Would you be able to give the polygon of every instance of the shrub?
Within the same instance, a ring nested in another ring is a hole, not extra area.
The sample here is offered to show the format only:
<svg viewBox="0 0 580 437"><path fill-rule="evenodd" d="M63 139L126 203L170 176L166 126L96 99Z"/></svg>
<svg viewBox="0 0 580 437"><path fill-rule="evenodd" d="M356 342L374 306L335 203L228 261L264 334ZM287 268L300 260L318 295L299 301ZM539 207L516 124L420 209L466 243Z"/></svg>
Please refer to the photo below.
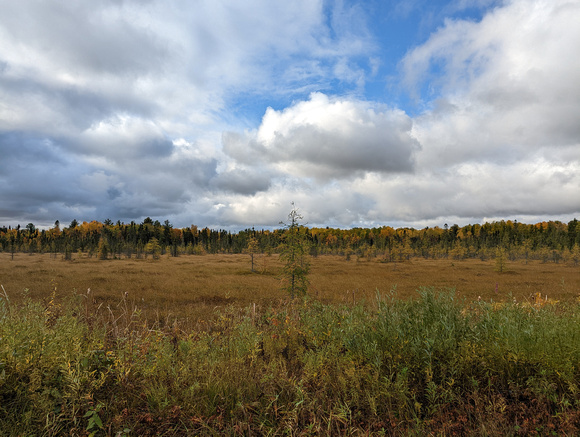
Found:
<svg viewBox="0 0 580 437"><path fill-rule="evenodd" d="M452 291L423 288L414 300L400 301L394 292L384 295L377 293L376 307L326 305L308 298L292 305L283 302L265 309L228 307L194 329L183 331L178 323L149 325L136 313L128 314L125 304L101 314L88 311L85 296L74 296L64 305L29 301L19 306L12 305L5 294L0 299L0 435L113 435L318 434L455 435L575 434L579 433L580 316L577 307L559 308L557 304L460 302Z"/></svg>

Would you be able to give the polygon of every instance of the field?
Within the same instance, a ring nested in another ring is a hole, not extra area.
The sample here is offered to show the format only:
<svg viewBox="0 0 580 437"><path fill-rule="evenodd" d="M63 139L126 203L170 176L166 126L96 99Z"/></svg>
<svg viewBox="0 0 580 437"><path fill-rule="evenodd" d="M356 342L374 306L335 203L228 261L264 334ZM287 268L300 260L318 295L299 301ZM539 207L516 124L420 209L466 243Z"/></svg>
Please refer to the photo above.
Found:
<svg viewBox="0 0 580 437"><path fill-rule="evenodd" d="M469 436L530 435L580 435L580 276L578 268L561 263L509 262L503 274L495 271L494 261L468 260L460 261L414 259L401 263L385 263L378 260L323 256L312 259L310 298L291 302L279 289L280 262L276 256L258 256L255 272L251 272L249 255L209 255L154 259L99 260L76 255L71 262L45 255L0 254L0 399L0 436L89 436L294 435L465 435Z"/></svg>
<svg viewBox="0 0 580 437"><path fill-rule="evenodd" d="M17 254L12 261L9 254L0 252L0 283L12 299L18 301L24 295L34 299L48 299L56 287L57 299L69 296L74 292L85 295L90 288L90 297L96 304L116 306L126 292L127 299L150 319L178 318L181 322L194 321L200 317L205 318L216 308L232 305L242 308L250 305L267 306L285 296L280 289L279 277L281 265L276 255L255 257L255 272L251 272L250 255L194 255L175 257L163 256L160 260L144 259L116 259L103 261L74 254L73 261L51 258L49 254ZM384 293L396 288L397 296L402 299L417 297L417 291L421 286L453 290L468 302L479 299L489 301L504 302L514 298L519 301L532 300L537 292L546 297L564 302L575 302L580 296L580 268L562 263L543 263L539 261L508 261L506 271L499 273L494 270L494 260L439 260L415 258L402 263L385 263L375 259L353 259L346 261L344 257L325 255L311 259L310 294L324 303L355 303L374 305L377 291Z"/></svg>

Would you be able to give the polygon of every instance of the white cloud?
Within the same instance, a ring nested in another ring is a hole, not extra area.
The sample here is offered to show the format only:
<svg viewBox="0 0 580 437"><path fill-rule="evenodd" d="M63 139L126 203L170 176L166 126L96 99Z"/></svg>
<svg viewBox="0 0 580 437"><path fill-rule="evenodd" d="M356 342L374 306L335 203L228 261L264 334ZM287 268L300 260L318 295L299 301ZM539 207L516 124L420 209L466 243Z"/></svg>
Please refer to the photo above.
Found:
<svg viewBox="0 0 580 437"><path fill-rule="evenodd" d="M273 2L258 0L238 4L213 0L193 3L185 1L118 2L64 3L54 0L23 2L1 0L0 5L3 11L0 21L0 85L0 128L34 128L50 134L86 128L103 119L122 113L154 118L159 125L166 126L180 136L214 128L231 94L237 92L292 95L302 91L307 82L327 83L332 80L358 81L360 74L352 78L354 68L334 68L350 56L363 56L373 50L360 20L355 23L334 19L332 29L326 19L328 11L322 1ZM32 106L39 117L34 117L25 109Z"/></svg>
<svg viewBox="0 0 580 437"><path fill-rule="evenodd" d="M260 192L249 197L236 195L221 197L223 205L215 219L220 225L227 226L244 224L248 226L277 226L279 222L285 220L291 208L292 201L304 215L305 221L309 226L339 226L344 227L346 223L353 225L364 226L370 223L365 217L367 211L373 201L362 194L343 189L350 186L347 184L333 183L323 186L307 186L293 187L289 184L275 184L266 192Z"/></svg>
<svg viewBox="0 0 580 437"><path fill-rule="evenodd" d="M483 160L502 162L527 159L540 148L577 147L580 143L580 129L577 119L580 109L580 83L577 79L580 69L580 59L574 54L580 43L580 3L567 1L514 1L504 7L496 9L485 16L481 22L449 21L422 46L408 53L401 65L408 85L418 87L424 77L434 74L434 64L445 72L438 80L436 105L416 120L413 132L424 146L424 152L419 160L424 163L444 165L457 162Z"/></svg>
<svg viewBox="0 0 580 437"><path fill-rule="evenodd" d="M448 2L445 9L454 12L496 4L479 21L449 20L423 44L409 51L401 63L402 82L415 93L424 112L414 117L378 98L363 97L370 77L379 75L387 60L378 57L363 3L310 1L280 2L260 0L238 3L205 0L193 3L183 0L64 2L49 0L22 2L0 1L0 180L8 188L0 194L0 219L26 217L27 221L113 218L127 220L156 215L183 226L191 222L217 226L276 225L287 213L294 200L311 224L339 226L403 223L436 224L448 217L468 220L516 214L526 217L579 213L580 171L580 57L575 55L580 43L580 2L569 0L461 0ZM271 105L256 126L232 104L245 98ZM405 17L428 4L421 0L398 12Z"/></svg>
<svg viewBox="0 0 580 437"><path fill-rule="evenodd" d="M0 0L0 126L1 152L8 151L25 138L30 150L27 161L18 160L16 168L40 169L46 162L35 159L48 154L48 143L59 151L49 153L60 183L70 181L75 190L60 190L50 182L51 196L39 188L37 178L20 179L13 171L3 175L11 184L19 180L18 190L0 196L3 205L13 202L17 211L30 211L22 206L29 200L41 204L43 198L54 203L44 211L95 214L116 216L123 219L155 214L176 215L186 207L193 215L208 219L206 206L222 192L251 193L269 188L272 172L257 173L255 167L223 162L219 139L232 117L227 103L238 94L292 96L337 80L353 83L356 66L348 63L348 56L364 56L373 50L359 10L317 1L277 2L254 0L240 4L222 1L115 1L99 0L89 3L64 3L54 0L22 2ZM66 156L62 163L56 159L59 153ZM350 68L336 69L338 62ZM28 198L18 200L24 192Z"/></svg>
<svg viewBox="0 0 580 437"><path fill-rule="evenodd" d="M81 151L87 154L102 156L120 163L130 159L134 160L146 157L161 157L170 155L173 150L173 144L164 135L162 130L151 121L133 117L123 116L118 116L111 119L103 120L84 131L78 137Z"/></svg>
<svg viewBox="0 0 580 437"><path fill-rule="evenodd" d="M578 211L578 187L580 187L580 163L556 165L541 159L528 162L523 162L505 166L489 163L465 163L452 166L444 171L425 171L411 178L406 175L387 178L369 174L364 178L354 181L350 188L353 191L363 193L376 203L376 215L372 218L377 221L385 217L392 221L416 222L427 220L433 222L449 216L473 218L480 222L487 216L497 217L522 216L540 216L548 211L558 210L559 214L570 215Z"/></svg>
<svg viewBox="0 0 580 437"><path fill-rule="evenodd" d="M577 120L580 113L580 64L573 52L580 42L580 2L514 1L488 13L481 22L449 21L423 45L408 53L401 66L408 84L421 89L424 77L431 78L433 103L415 119L371 103L314 94L309 101L298 102L282 111L268 110L257 132L247 132L235 141L224 140L225 151L235 158L243 153L262 164L268 163L295 180L316 176L321 178L302 200L308 215L329 220L338 217L346 224L397 222L436 224L446 219L478 221L491 217L571 217L580 211L580 130ZM399 168L414 169L413 173L394 173L377 159L379 148L373 140L377 131L400 132L406 140L416 138L417 142L395 142L400 148L383 147L400 158ZM263 194L264 198L292 199L293 193L275 189ZM388 115L389 129L383 129L369 113ZM353 204L365 212L363 218L348 214ZM334 198L337 187L342 197ZM333 199L331 209L327 199Z"/></svg>
<svg viewBox="0 0 580 437"><path fill-rule="evenodd" d="M410 135L412 121L403 111L390 109L383 105L351 99L330 98L322 93L313 93L308 101L297 102L281 112L268 108L256 133L246 133L244 137L238 134L228 134L223 137L224 151L234 158L244 162L257 161L273 164L277 169L287 175L325 180L336 178L346 178L366 172L412 172L414 155L418 148L418 142Z"/></svg>

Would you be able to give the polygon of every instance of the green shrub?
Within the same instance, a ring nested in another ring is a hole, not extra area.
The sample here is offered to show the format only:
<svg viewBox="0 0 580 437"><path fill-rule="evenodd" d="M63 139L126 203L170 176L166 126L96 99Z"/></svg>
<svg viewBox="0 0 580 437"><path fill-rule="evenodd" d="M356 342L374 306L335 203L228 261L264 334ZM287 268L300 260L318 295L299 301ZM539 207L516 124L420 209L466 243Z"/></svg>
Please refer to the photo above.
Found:
<svg viewBox="0 0 580 437"><path fill-rule="evenodd" d="M580 356L580 329L578 308L516 303L459 302L452 291L420 289L416 300L399 301L394 293L378 296L376 308L326 305L308 298L297 304L282 303L263 310L228 307L198 329L184 332L178 323L150 326L136 314L112 314L106 318L88 316L81 301L73 300L61 307L52 301L44 305L30 301L20 306L11 305L5 297L0 302L0 435L123 435L308 434L317 435L362 434L388 435L427 434L577 434L580 430L580 391L578 387Z"/></svg>

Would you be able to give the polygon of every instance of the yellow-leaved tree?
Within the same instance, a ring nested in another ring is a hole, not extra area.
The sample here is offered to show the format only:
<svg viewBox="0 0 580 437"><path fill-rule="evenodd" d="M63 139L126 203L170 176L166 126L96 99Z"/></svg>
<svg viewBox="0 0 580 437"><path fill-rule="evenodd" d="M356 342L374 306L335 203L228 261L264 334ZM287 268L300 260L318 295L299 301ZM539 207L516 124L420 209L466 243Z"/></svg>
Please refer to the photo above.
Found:
<svg viewBox="0 0 580 437"><path fill-rule="evenodd" d="M495 257L495 270L500 273L501 273L505 270L506 264L507 256L506 252L504 248L499 248L496 250Z"/></svg>
<svg viewBox="0 0 580 437"><path fill-rule="evenodd" d="M151 254L153 258L154 259L158 259L160 258L161 250L161 246L157 238L151 238L145 247L145 250L146 254Z"/></svg>
<svg viewBox="0 0 580 437"><path fill-rule="evenodd" d="M251 271L254 272L254 255L258 253L260 248L259 243L256 237L252 236L248 241L248 245L246 250L249 255L250 255L251 259Z"/></svg>

